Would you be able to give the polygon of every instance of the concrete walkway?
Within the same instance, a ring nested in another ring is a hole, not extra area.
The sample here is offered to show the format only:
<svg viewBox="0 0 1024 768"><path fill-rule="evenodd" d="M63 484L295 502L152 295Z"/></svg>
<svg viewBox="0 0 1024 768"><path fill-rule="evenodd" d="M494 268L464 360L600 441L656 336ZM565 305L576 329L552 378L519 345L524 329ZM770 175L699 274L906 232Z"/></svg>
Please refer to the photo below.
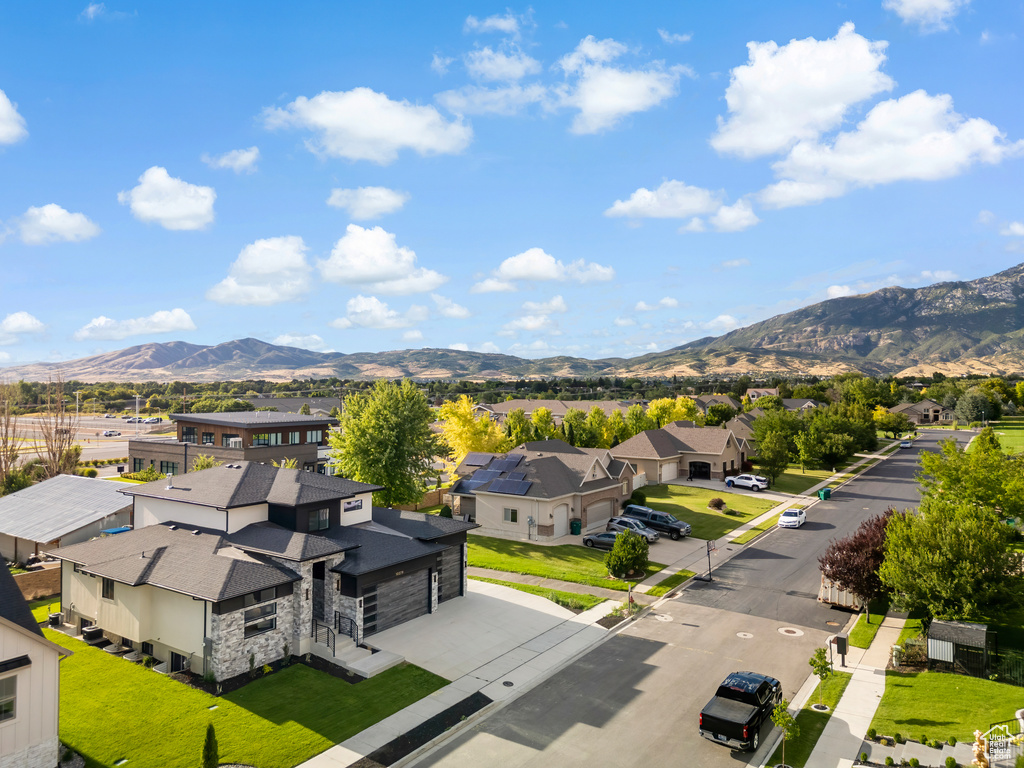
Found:
<svg viewBox="0 0 1024 768"><path fill-rule="evenodd" d="M469 566L466 573L471 577L479 577L530 585L554 590L591 595L623 603L627 598L627 592L553 579ZM645 595L636 595L636 601L645 604L653 603L653 598L649 598ZM664 572L660 571L654 576L658 576Z"/></svg>

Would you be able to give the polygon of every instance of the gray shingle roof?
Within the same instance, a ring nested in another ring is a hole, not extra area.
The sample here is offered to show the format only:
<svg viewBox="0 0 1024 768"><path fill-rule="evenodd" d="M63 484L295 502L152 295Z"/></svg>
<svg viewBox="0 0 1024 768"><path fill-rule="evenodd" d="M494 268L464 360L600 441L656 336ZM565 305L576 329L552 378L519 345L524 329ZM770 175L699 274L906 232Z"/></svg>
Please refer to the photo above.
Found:
<svg viewBox="0 0 1024 768"><path fill-rule="evenodd" d="M299 575L286 568L263 561L231 546L222 532L163 523L52 550L49 554L79 564L84 571L132 586L147 584L211 601L219 601L301 579Z"/></svg>
<svg viewBox="0 0 1024 768"><path fill-rule="evenodd" d="M175 421L209 424L224 426L255 427L263 425L276 427L297 426L309 428L324 424L336 425L339 421L329 417L276 412L272 411L240 411L242 412L170 414L170 418ZM267 404L271 405L274 401L270 400Z"/></svg>
<svg viewBox="0 0 1024 768"><path fill-rule="evenodd" d="M404 535L426 541L430 541L442 537L481 527L477 524L422 513L374 507L372 511L372 518L374 522L399 532Z"/></svg>
<svg viewBox="0 0 1024 768"><path fill-rule="evenodd" d="M25 629L41 637L45 637L33 616L27 602L22 594L6 564L0 558L0 616Z"/></svg>
<svg viewBox="0 0 1024 768"><path fill-rule="evenodd" d="M333 567L332 571L349 575L359 575L428 555L440 553L449 547L424 541L397 533L385 533L370 529L364 524L330 529L324 532L328 537L352 549L347 549L344 561Z"/></svg>
<svg viewBox="0 0 1024 768"><path fill-rule="evenodd" d="M344 545L320 535L295 532L270 522L260 522L249 525L234 533L227 535L227 540L235 546L246 551L275 556L294 561L304 561L339 553L347 549Z"/></svg>
<svg viewBox="0 0 1024 768"><path fill-rule="evenodd" d="M614 455L622 459L670 458L686 453L694 453L720 455L726 448L729 438L732 434L730 430L713 427L701 427L683 426L691 422L675 422L657 430L647 430L625 441L611 450Z"/></svg>
<svg viewBox="0 0 1024 768"><path fill-rule="evenodd" d="M166 479L122 489L123 494L191 503L222 509L252 505L266 502L290 506L348 498L357 494L380 490L380 486L365 484L339 477L245 461L237 462L173 478L170 489Z"/></svg>
<svg viewBox="0 0 1024 768"><path fill-rule="evenodd" d="M111 481L68 475L60 475L0 498L0 533L30 541L48 543L92 523L131 507L131 502L120 493L125 485Z"/></svg>

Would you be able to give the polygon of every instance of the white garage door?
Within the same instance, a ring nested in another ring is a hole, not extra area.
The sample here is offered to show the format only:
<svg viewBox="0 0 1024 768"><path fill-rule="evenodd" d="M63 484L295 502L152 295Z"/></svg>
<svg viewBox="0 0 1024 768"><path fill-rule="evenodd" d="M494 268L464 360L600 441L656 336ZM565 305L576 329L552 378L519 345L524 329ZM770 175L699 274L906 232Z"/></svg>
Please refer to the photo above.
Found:
<svg viewBox="0 0 1024 768"><path fill-rule="evenodd" d="M597 528L604 528L613 514L613 503L611 499L605 501L595 502L587 507L587 531Z"/></svg>
<svg viewBox="0 0 1024 768"><path fill-rule="evenodd" d="M661 468L661 481L664 482L676 479L678 475L678 464L673 462L673 463L663 465Z"/></svg>

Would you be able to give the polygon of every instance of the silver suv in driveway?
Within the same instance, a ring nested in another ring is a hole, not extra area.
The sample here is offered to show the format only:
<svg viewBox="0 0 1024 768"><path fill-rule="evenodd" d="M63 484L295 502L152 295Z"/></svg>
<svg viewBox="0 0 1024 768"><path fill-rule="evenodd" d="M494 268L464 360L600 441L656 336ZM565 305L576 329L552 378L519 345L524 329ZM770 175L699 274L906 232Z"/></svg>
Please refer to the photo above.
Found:
<svg viewBox="0 0 1024 768"><path fill-rule="evenodd" d="M747 488L754 491L761 491L767 489L770 484L767 478L750 474L743 474L726 478L726 487Z"/></svg>
<svg viewBox="0 0 1024 768"><path fill-rule="evenodd" d="M613 517L609 521L606 527L606 531L619 531L630 530L646 538L650 544L656 541L661 537L659 533L638 520L624 517Z"/></svg>

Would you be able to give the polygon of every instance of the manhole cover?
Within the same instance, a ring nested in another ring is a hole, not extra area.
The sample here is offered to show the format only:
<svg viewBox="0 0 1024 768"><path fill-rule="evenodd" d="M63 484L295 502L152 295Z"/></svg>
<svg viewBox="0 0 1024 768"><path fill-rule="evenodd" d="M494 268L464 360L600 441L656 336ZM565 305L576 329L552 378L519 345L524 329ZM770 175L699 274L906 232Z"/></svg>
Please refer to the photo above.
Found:
<svg viewBox="0 0 1024 768"><path fill-rule="evenodd" d="M507 681L503 681L503 685L506 687L513 687L514 683L511 681L505 680Z"/></svg>
<svg viewBox="0 0 1024 768"><path fill-rule="evenodd" d="M744 639L749 639L753 638L753 634L746 632L737 632L737 637Z"/></svg>
<svg viewBox="0 0 1024 768"><path fill-rule="evenodd" d="M827 626L840 626L840 622L833 621L829 620L831 621L826 621Z"/></svg>
<svg viewBox="0 0 1024 768"><path fill-rule="evenodd" d="M657 620L664 622L670 622L673 620L671 616L666 614L657 614L653 617Z"/></svg>
<svg viewBox="0 0 1024 768"><path fill-rule="evenodd" d="M794 637L801 636L805 633L803 631L795 628L789 627L778 628L778 633L788 636L792 636Z"/></svg>

